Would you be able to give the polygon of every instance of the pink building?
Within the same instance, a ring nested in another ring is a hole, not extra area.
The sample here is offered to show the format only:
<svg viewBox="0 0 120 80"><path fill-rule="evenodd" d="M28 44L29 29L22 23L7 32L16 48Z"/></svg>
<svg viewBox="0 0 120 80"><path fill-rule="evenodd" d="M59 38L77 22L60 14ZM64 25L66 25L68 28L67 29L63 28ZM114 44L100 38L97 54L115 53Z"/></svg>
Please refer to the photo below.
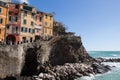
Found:
<svg viewBox="0 0 120 80"><path fill-rule="evenodd" d="M42 34L42 20L43 16L42 18L42 12L38 11L37 10L36 17L35 30L35 40L37 40L41 38Z"/></svg>
<svg viewBox="0 0 120 80"><path fill-rule="evenodd" d="M20 37L19 39L20 33L20 22L21 24L20 19L20 5L18 4L10 3L9 6L8 11L9 9L8 16L8 22L6 28L6 41L8 44L11 40L12 43L19 43L20 39L19 41Z"/></svg>

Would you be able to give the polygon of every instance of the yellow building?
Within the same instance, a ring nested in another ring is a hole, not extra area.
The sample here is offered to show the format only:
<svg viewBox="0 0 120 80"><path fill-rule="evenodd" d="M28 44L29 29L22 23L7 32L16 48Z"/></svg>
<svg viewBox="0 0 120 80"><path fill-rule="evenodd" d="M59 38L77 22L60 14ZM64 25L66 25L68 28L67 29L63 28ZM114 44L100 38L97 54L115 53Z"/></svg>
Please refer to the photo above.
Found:
<svg viewBox="0 0 120 80"><path fill-rule="evenodd" d="M7 9L8 11L7 4L4 2L0 1L0 41L4 41L5 39L5 28L7 21L7 11L8 13Z"/></svg>
<svg viewBox="0 0 120 80"><path fill-rule="evenodd" d="M53 23L54 19L52 14L47 13L43 13L42 24L42 33L44 38L48 38L52 36L53 36Z"/></svg>
<svg viewBox="0 0 120 80"><path fill-rule="evenodd" d="M34 7L29 6L26 4L22 4L20 10L21 8L21 22L20 35L20 41L24 42L28 41L29 42L33 42L35 38L34 29L35 31L35 15L36 11Z"/></svg>

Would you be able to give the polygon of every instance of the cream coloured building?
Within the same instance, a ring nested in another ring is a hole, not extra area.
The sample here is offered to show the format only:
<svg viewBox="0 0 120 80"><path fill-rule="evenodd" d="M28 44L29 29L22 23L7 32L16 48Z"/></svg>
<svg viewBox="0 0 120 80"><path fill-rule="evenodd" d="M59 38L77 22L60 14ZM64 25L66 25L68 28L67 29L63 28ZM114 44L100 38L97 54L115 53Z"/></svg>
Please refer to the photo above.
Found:
<svg viewBox="0 0 120 80"><path fill-rule="evenodd" d="M21 7L21 22L20 35L20 41L24 42L28 41L29 42L33 42L35 38L35 33L34 35L35 29L35 15L36 11L34 7L26 5L27 4L22 4Z"/></svg>

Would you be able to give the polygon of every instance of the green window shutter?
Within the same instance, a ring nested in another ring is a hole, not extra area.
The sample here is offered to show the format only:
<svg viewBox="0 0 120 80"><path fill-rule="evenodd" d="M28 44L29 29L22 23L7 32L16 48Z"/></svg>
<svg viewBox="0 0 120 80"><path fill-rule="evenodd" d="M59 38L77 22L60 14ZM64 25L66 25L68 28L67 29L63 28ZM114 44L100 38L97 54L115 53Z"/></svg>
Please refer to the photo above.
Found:
<svg viewBox="0 0 120 80"><path fill-rule="evenodd" d="M0 13L2 13L2 8L0 8Z"/></svg>
<svg viewBox="0 0 120 80"><path fill-rule="evenodd" d="M0 24L2 24L3 20L4 19L0 19Z"/></svg>
<svg viewBox="0 0 120 80"><path fill-rule="evenodd" d="M26 24L27 22L25 19L23 23Z"/></svg>

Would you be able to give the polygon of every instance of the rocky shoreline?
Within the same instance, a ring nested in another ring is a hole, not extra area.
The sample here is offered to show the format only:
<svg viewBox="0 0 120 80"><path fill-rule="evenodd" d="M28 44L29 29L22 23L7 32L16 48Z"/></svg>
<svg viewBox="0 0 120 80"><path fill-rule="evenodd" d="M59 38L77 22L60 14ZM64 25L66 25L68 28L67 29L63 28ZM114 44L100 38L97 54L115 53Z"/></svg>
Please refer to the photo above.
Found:
<svg viewBox="0 0 120 80"><path fill-rule="evenodd" d="M111 67L107 65L103 65L103 64L96 62L94 62L90 64L82 63L67 63L61 66L54 66L56 67L48 66L47 67L43 66L40 68L45 72L43 73L44 72L41 73L37 76L33 76L34 80L73 80L79 78L83 76L90 76L90 74L96 75L97 74L102 74L107 72L111 70Z"/></svg>
<svg viewBox="0 0 120 80"><path fill-rule="evenodd" d="M46 66L41 67L44 71L44 73L41 73L37 76L33 76L33 79L36 80L41 80L39 79L46 80L72 80L85 76L90 76L91 74L94 75L99 74L103 74L111 70L112 67L116 67L115 66L111 66L102 64L102 62L120 62L120 58L112 59L113 58L109 59L101 58L96 58L95 61L88 63L67 63L61 66L59 65L54 67L50 66L44 67Z"/></svg>

